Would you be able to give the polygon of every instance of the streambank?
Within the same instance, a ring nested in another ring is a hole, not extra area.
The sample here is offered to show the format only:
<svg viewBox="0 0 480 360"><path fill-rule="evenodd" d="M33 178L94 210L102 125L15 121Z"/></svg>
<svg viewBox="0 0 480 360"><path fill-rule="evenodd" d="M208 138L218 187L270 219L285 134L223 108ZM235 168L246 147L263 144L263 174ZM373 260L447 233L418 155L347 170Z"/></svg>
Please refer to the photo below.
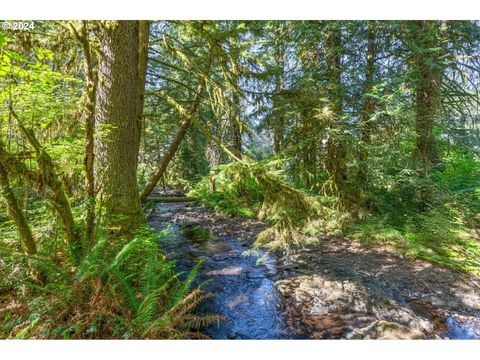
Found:
<svg viewBox="0 0 480 360"><path fill-rule="evenodd" d="M345 238L323 237L317 245L305 249L287 258L252 250L253 239L268 225L256 220L227 216L187 202L173 203L158 203L149 218L150 225L157 230L170 227L172 231L169 239L164 239L162 243L169 257L176 260L179 271L188 271L200 259L205 260L198 281L209 281L204 288L216 296L207 300L198 311L202 313L218 313L226 318L219 326L211 326L203 331L215 339L287 339L298 338L318 339L331 338L364 339L377 338L416 339L431 338L480 339L480 290L478 278L458 273L448 268L424 261L408 259L388 249L366 247Z"/></svg>

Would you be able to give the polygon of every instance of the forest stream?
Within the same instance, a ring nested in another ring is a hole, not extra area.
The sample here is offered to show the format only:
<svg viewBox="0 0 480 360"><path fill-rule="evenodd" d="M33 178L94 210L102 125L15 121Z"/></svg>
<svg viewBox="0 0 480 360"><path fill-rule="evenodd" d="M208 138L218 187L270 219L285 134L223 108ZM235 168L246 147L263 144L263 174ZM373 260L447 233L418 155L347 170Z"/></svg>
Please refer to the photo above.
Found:
<svg viewBox="0 0 480 360"><path fill-rule="evenodd" d="M263 223L253 220L225 216L188 202L174 203L158 203L149 217L149 223L155 230L170 229L169 235L160 241L168 257L176 260L177 271L188 271L200 260L204 260L197 282L206 282L204 288L214 296L202 304L197 312L204 314L220 314L226 319L201 331L214 339L288 339L333 338L368 339L372 338L395 339L480 339L480 289L474 279L429 262L407 259L383 249L368 249L345 239L325 238L318 247L307 249L287 259L262 251L253 251L251 246L256 234L266 227Z"/></svg>

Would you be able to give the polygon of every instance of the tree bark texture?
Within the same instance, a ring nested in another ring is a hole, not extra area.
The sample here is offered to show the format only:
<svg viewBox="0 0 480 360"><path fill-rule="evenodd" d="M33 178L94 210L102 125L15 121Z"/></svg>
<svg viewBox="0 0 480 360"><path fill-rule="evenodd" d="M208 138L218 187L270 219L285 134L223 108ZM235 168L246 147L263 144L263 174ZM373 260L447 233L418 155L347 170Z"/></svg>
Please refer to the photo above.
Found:
<svg viewBox="0 0 480 360"><path fill-rule="evenodd" d="M97 90L95 120L100 133L98 143L98 163L101 167L102 177L102 191L107 221L112 226L125 230L132 229L145 222L139 198L136 175L138 151L140 139L140 131L138 123L137 103L139 63L139 21L115 21L108 22L102 26L101 37L101 54L99 64L99 81Z"/></svg>

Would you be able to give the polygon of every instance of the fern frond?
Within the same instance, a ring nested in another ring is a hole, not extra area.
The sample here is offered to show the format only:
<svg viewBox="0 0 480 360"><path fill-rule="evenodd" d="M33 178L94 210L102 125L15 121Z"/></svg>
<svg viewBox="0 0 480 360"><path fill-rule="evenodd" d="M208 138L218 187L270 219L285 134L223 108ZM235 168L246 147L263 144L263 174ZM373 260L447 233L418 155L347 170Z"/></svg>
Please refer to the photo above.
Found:
<svg viewBox="0 0 480 360"><path fill-rule="evenodd" d="M164 294L170 285L173 279L174 278L170 279L161 286L148 294L144 299L140 305L138 311L137 317L140 323L145 323L151 320L155 314L157 309L160 296Z"/></svg>
<svg viewBox="0 0 480 360"><path fill-rule="evenodd" d="M221 321L225 320L225 317L218 315L213 314L211 315L201 315L203 316L195 315L189 316L184 318L184 325L186 328L199 329L209 326L215 323L218 325Z"/></svg>
<svg viewBox="0 0 480 360"><path fill-rule="evenodd" d="M155 252L149 252L147 255L147 259L145 263L143 271L141 275L140 282L141 291L143 296L151 293L158 285L160 279L162 275L161 268L158 258Z"/></svg>
<svg viewBox="0 0 480 360"><path fill-rule="evenodd" d="M114 289L120 289L120 294L121 294L125 304L131 310L133 314L137 313L140 306L139 301L136 296L136 292L135 288L130 285L126 280L124 275L115 267L111 267L110 270L110 274L114 277L115 281Z"/></svg>
<svg viewBox="0 0 480 360"><path fill-rule="evenodd" d="M179 284L175 292L170 301L170 306L173 307L186 297L190 290L193 282L197 276L198 272L204 261L202 258L193 268L185 280Z"/></svg>

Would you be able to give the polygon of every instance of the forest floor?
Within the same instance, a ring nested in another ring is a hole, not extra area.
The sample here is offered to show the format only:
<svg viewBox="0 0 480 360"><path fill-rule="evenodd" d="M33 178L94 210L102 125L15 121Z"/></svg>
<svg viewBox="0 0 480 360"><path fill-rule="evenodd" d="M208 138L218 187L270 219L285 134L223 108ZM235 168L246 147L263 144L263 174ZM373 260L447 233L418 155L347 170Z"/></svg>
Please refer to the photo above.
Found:
<svg viewBox="0 0 480 360"><path fill-rule="evenodd" d="M387 247L371 247L346 238L322 237L319 242L289 256L279 256L251 249L256 235L268 226L255 220L218 214L209 209L188 203L158 203L149 218L150 225L158 230L170 225L174 237L162 244L170 257L176 259L179 270L188 270L199 259L205 260L199 281L210 279L205 289L214 294L199 310L204 313L218 313L226 318L225 323L204 330L213 338L392 338L414 339L423 338L480 338L480 279L475 276L463 274L442 266L421 260L410 259Z"/></svg>

